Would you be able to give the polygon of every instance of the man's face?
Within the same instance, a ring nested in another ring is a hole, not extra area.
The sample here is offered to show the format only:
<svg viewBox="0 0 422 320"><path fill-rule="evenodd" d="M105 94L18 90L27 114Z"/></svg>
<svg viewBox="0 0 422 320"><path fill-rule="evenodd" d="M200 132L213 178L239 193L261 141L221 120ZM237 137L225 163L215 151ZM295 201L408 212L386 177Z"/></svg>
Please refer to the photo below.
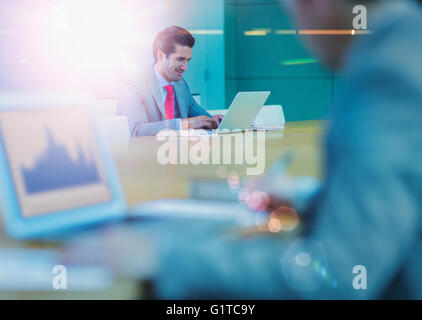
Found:
<svg viewBox="0 0 422 320"><path fill-rule="evenodd" d="M185 46L175 44L175 52L171 54L167 57L162 51L159 51L158 56L158 64L160 65L160 69L167 81L171 82L174 81L179 81L182 77L183 73L187 70L188 62L191 60L192 48Z"/></svg>

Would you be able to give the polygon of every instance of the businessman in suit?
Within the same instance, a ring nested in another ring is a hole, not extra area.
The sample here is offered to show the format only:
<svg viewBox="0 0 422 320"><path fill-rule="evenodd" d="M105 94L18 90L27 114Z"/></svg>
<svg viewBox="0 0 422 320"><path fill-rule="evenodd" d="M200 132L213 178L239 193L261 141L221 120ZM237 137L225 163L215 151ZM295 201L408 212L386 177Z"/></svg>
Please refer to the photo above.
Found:
<svg viewBox="0 0 422 320"><path fill-rule="evenodd" d="M153 44L154 65L139 73L133 80L126 83L120 93L117 108L117 113L128 118L131 136L139 136L154 135L165 129L179 130L184 129L215 129L221 121L223 116L217 115L213 117L199 105L193 98L186 82L182 77L187 68L192 55L192 49L195 43L194 37L186 30L180 27L173 26L165 29L158 33Z"/></svg>

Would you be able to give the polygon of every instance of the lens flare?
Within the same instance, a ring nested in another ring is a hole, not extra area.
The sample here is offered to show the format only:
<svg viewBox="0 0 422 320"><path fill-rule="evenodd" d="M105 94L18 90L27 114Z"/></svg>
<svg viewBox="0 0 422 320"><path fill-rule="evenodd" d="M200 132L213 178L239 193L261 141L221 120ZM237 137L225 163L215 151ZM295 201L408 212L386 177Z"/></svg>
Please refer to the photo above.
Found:
<svg viewBox="0 0 422 320"><path fill-rule="evenodd" d="M69 85L88 87L99 87L121 80L115 77L124 78L136 72L139 66L147 63L152 62L151 48L155 34L161 29L164 23L161 19L163 3L153 4L144 0L137 2L128 2L116 0L64 0L51 6L43 23L46 34L45 38L51 52L55 52L52 61L58 64L67 78Z"/></svg>
<svg viewBox="0 0 422 320"><path fill-rule="evenodd" d="M279 219L281 227L279 228L283 231L291 231L295 229L299 224L300 220L299 217L294 209L290 207L286 206L281 206L271 213L271 217Z"/></svg>
<svg viewBox="0 0 422 320"><path fill-rule="evenodd" d="M269 222L268 223L268 230L273 233L278 233L281 229L281 223L279 219L275 218L271 218Z"/></svg>
<svg viewBox="0 0 422 320"><path fill-rule="evenodd" d="M240 185L240 180L239 176L237 172L230 172L227 178L227 182L229 186L232 191L239 189Z"/></svg>
<svg viewBox="0 0 422 320"><path fill-rule="evenodd" d="M253 191L249 196L247 199L247 203L248 207L252 210L259 211L265 211L268 207L270 203L270 199L267 193L259 191Z"/></svg>
<svg viewBox="0 0 422 320"><path fill-rule="evenodd" d="M312 260L310 255L308 253L304 252L300 252L295 258L296 263L300 266L306 266L310 264Z"/></svg>

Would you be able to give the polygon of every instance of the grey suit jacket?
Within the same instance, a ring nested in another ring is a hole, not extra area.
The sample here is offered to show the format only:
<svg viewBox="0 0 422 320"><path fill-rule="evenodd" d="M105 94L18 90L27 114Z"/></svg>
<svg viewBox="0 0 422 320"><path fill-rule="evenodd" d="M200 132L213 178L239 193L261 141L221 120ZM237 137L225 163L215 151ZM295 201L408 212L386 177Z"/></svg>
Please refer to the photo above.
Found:
<svg viewBox="0 0 422 320"><path fill-rule="evenodd" d="M379 4L386 6L370 19L372 35L356 38L344 63L344 71L348 77L335 99L333 114L326 142L324 186L308 207L309 230L302 238L286 240L275 236L259 237L239 240L229 237L218 240L188 237L186 231L180 238L159 247L166 248L160 255L155 287L157 293L163 298L215 297L224 298L294 298L333 299L350 298L362 299L383 297L422 298L422 62L422 13L414 4L405 0L388 2L383 0Z"/></svg>
<svg viewBox="0 0 422 320"><path fill-rule="evenodd" d="M122 87L119 94L117 109L117 115L126 116L128 120L131 136L146 136L155 135L163 129L167 129L180 130L180 119L166 120L165 109L155 75L152 67L145 72L141 72L133 79L125 83ZM174 83L175 105L179 112L181 118L195 117L202 115L211 116L200 106L199 106L193 98L189 89L183 77L180 81Z"/></svg>

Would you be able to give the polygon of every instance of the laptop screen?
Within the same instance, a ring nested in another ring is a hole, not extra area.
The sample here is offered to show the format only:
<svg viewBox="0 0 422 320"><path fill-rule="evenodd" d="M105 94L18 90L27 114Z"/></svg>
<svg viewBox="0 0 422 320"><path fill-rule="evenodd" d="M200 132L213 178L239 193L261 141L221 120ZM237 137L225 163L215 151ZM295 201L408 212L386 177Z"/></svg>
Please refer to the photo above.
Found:
<svg viewBox="0 0 422 320"><path fill-rule="evenodd" d="M0 131L22 214L26 218L79 207L111 201L112 197L106 178L106 174L96 142L89 113L82 107L72 108L48 108L33 110L4 111L0 113Z"/></svg>

